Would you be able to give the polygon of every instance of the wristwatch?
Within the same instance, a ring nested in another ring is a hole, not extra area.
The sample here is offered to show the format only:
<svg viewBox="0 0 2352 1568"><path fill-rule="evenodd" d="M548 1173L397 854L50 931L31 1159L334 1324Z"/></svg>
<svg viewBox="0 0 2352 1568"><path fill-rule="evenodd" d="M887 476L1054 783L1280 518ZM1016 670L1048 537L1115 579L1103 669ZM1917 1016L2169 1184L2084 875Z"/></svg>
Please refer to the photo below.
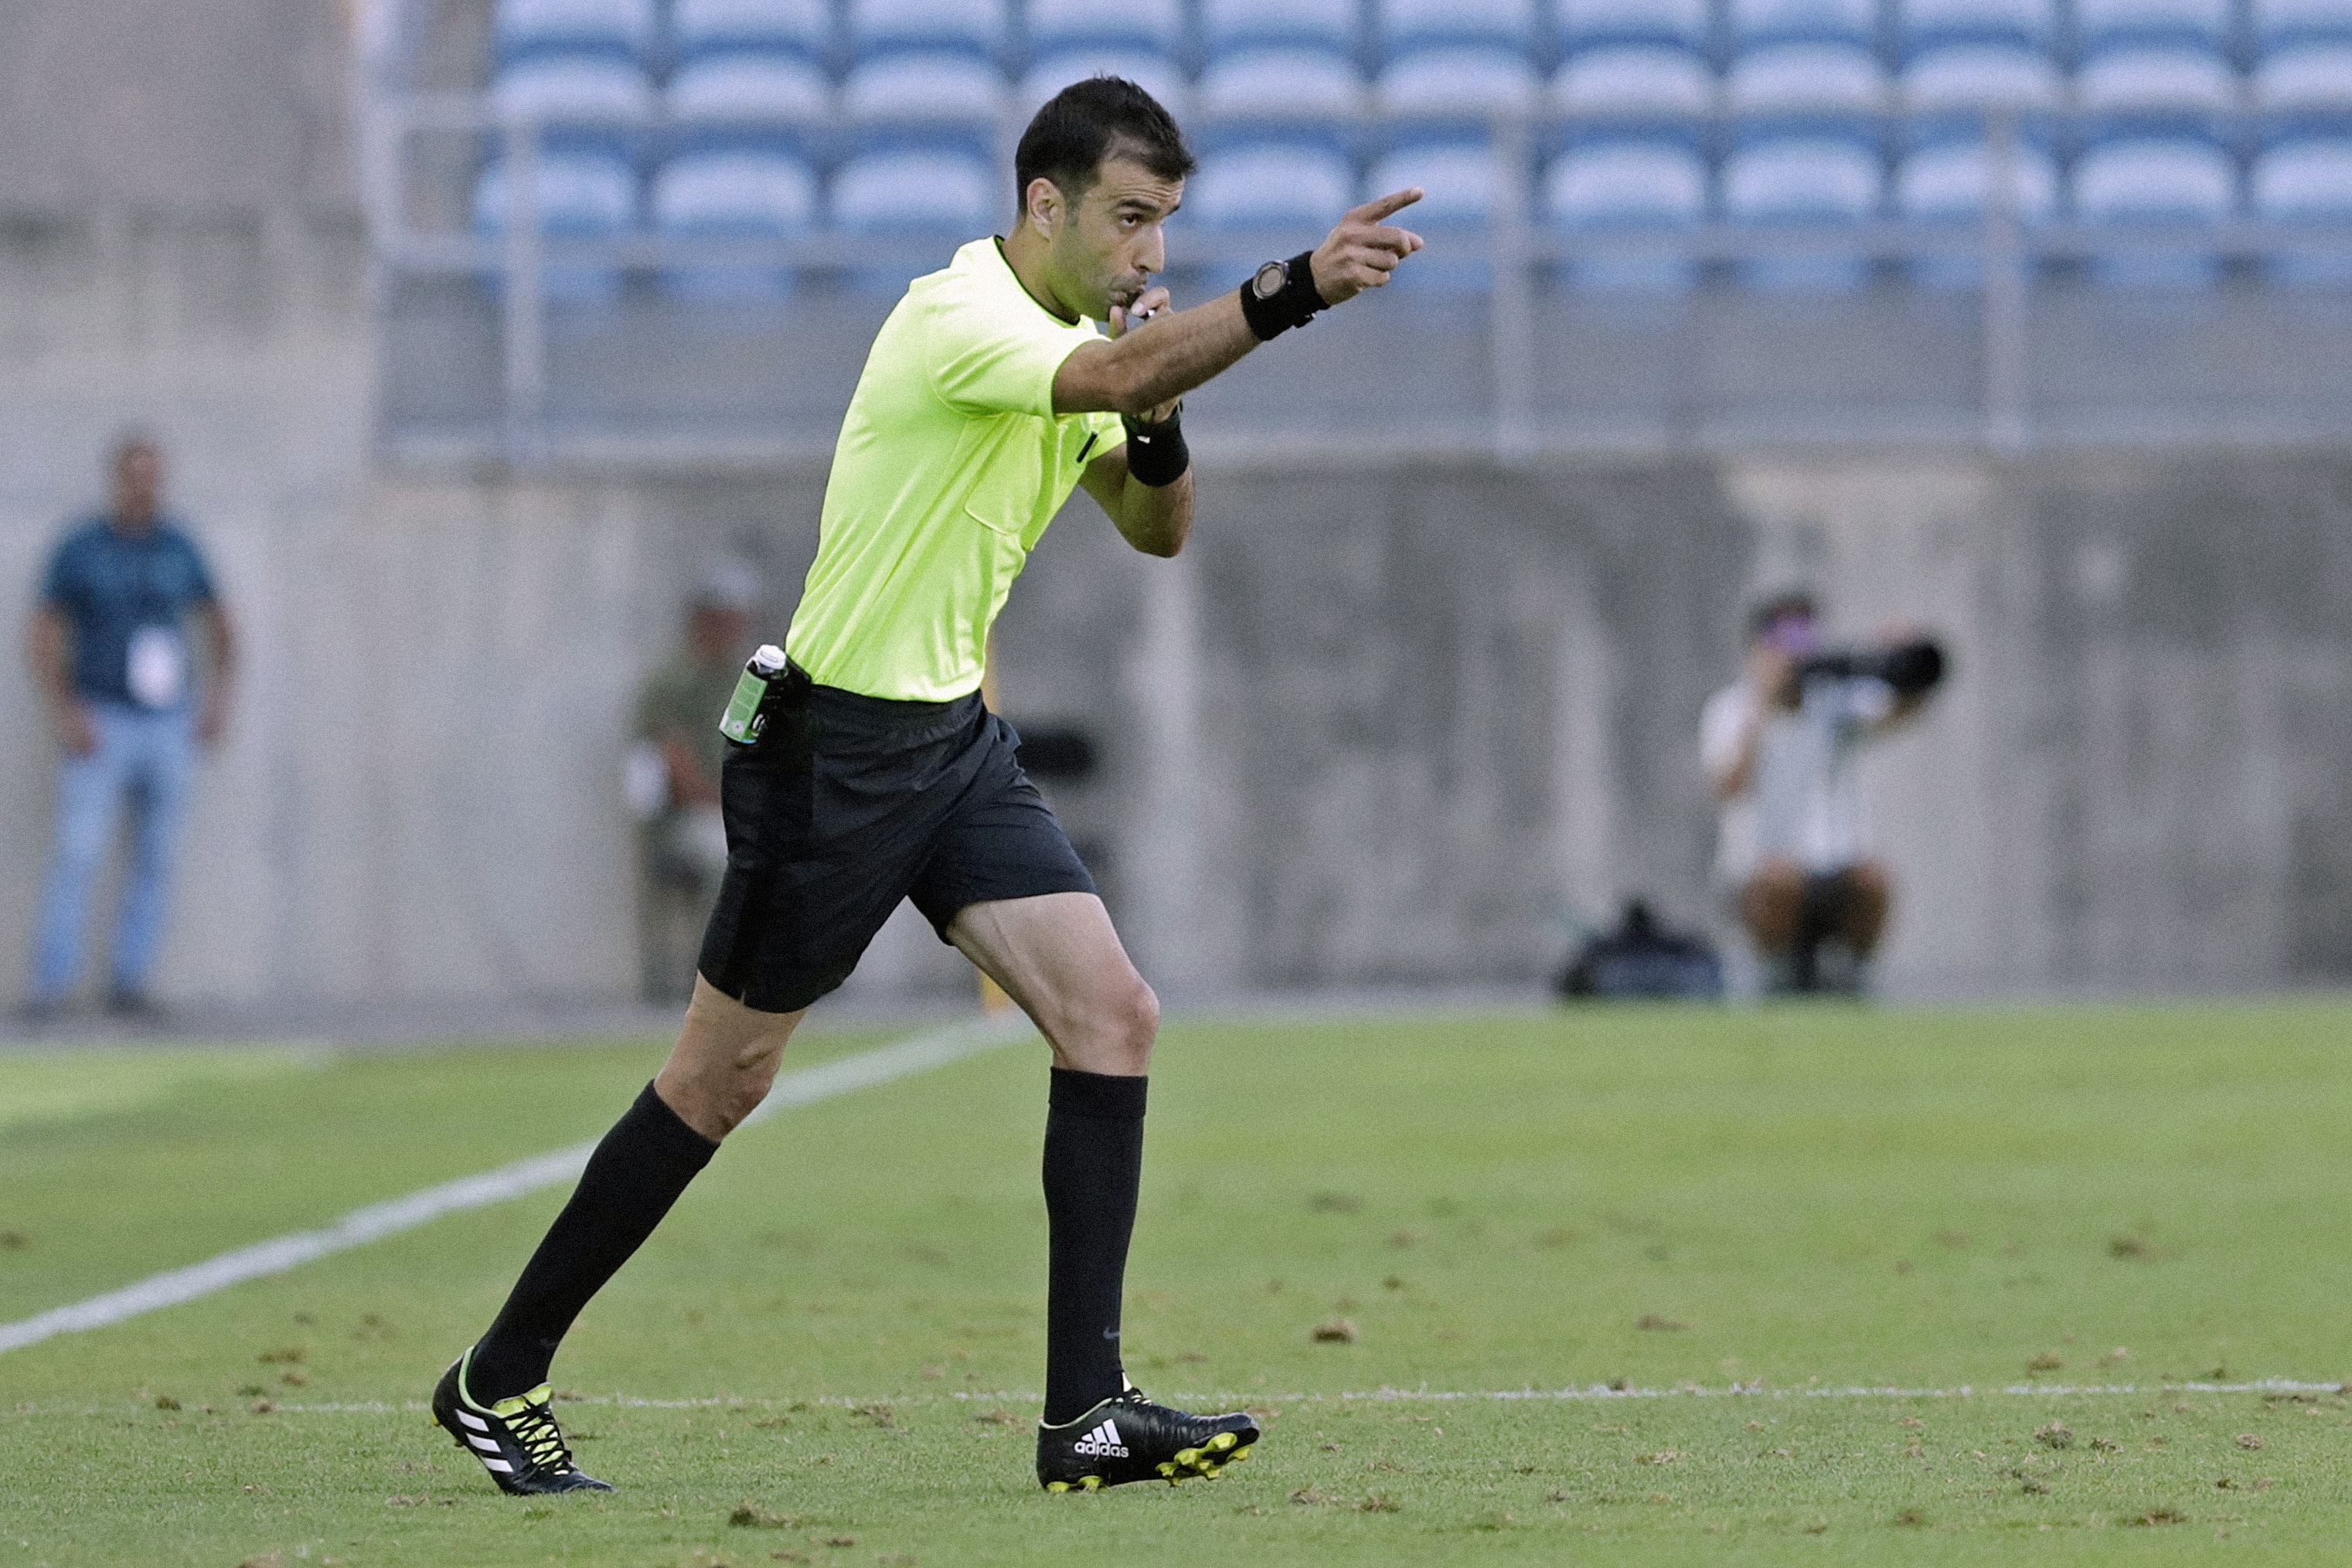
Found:
<svg viewBox="0 0 2352 1568"><path fill-rule="evenodd" d="M1280 294L1288 284L1290 277L1289 264L1283 260L1270 260L1263 265L1253 277L1250 287L1255 297L1261 300L1271 300Z"/></svg>

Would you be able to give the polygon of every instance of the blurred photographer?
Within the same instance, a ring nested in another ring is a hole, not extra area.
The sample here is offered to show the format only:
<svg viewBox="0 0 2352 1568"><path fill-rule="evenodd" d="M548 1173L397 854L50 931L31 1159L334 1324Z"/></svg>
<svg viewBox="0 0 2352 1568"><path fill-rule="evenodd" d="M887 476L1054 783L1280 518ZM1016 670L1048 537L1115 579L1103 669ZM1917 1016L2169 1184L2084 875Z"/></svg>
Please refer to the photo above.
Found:
<svg viewBox="0 0 2352 1568"><path fill-rule="evenodd" d="M1719 805L1717 871L1762 963L1766 994L1861 994L1889 913L1893 887L1885 866L1871 855L1855 758L1863 745L1916 716L1943 676L1942 655L1936 643L1909 634L1885 635L1865 647L1834 650L1823 646L1818 604L1809 592L1776 594L1751 615L1748 657L1740 677L1708 698L1701 720L1701 754Z"/></svg>

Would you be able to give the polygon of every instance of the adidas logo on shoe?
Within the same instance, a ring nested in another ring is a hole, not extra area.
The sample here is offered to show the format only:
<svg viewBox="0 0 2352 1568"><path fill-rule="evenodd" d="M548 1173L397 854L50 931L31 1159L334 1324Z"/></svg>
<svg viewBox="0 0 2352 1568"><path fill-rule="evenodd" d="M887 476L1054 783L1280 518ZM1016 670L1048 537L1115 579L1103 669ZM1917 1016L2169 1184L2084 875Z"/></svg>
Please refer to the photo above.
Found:
<svg viewBox="0 0 2352 1568"><path fill-rule="evenodd" d="M1129 1458L1129 1449L1120 1442L1120 1437L1113 1422L1107 1419L1102 1425L1072 1445L1072 1451L1082 1456L1099 1458Z"/></svg>

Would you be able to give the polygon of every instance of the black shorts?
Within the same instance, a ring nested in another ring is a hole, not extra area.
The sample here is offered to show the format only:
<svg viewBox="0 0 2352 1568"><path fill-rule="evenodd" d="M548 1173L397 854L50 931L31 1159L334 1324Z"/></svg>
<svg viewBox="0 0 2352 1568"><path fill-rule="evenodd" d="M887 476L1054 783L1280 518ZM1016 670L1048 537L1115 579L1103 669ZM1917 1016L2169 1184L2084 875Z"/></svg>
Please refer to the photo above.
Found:
<svg viewBox="0 0 2352 1568"><path fill-rule="evenodd" d="M729 859L699 957L698 970L712 986L759 1011L795 1012L842 984L899 901L909 896L940 934L970 904L1066 892L1096 892L1094 882L1040 794L1017 764L1018 734L974 694L950 703L896 702L814 685L795 668L772 688L759 741L731 748L721 775Z"/></svg>

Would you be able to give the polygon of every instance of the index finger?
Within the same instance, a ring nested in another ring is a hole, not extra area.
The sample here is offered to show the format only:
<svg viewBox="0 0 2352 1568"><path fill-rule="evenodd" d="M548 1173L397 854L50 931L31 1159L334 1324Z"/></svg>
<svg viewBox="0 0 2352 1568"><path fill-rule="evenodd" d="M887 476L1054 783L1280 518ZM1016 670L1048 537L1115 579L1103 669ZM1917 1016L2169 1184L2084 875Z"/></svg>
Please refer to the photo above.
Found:
<svg viewBox="0 0 2352 1568"><path fill-rule="evenodd" d="M1346 214L1346 221L1376 224L1422 199L1424 193L1422 187L1409 187L1374 199Z"/></svg>

